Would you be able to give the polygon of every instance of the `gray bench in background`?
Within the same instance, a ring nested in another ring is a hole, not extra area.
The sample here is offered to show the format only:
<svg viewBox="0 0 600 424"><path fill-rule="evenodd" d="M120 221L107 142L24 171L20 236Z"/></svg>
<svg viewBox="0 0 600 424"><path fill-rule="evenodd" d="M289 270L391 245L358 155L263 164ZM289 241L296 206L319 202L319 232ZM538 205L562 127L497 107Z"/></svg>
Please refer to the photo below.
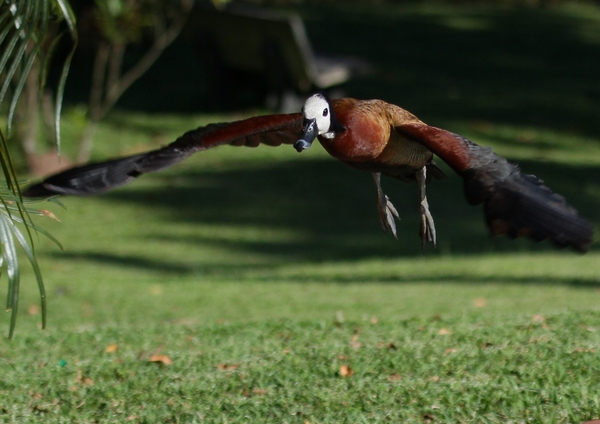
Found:
<svg viewBox="0 0 600 424"><path fill-rule="evenodd" d="M202 35L204 48L212 49L211 57L219 67L233 68L259 75L263 80L266 87L265 99L267 107L282 112L299 111L304 98L309 94L318 90L329 91L338 89L355 75L368 72L369 66L362 60L355 58L316 55L313 51L302 21L298 15L278 12L272 10L234 6L222 10L201 8L196 11L193 21L194 32ZM227 74L216 70L215 77L220 78Z"/></svg>

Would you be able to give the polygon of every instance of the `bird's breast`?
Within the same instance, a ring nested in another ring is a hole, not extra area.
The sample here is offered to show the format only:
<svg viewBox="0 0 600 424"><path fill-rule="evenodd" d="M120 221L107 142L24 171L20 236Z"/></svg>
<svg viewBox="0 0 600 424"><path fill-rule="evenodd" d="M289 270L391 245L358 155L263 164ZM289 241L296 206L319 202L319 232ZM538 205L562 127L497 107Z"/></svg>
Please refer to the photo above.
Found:
<svg viewBox="0 0 600 424"><path fill-rule="evenodd" d="M387 168L404 167L419 169L424 166L431 158L432 154L426 147L407 136L396 131L386 110L378 103L372 105L367 103L365 108L362 103L358 106L339 114L339 121L347 129L330 139L319 137L320 142L330 155L351 165L359 167L366 164L383 169Z"/></svg>
<svg viewBox="0 0 600 424"><path fill-rule="evenodd" d="M336 134L334 138L328 139L323 137L319 137L320 142L330 155L343 161L368 161L373 160L379 156L384 150L390 137L390 132L391 128L388 122L376 116L357 110L338 116L340 124L344 126L346 130Z"/></svg>

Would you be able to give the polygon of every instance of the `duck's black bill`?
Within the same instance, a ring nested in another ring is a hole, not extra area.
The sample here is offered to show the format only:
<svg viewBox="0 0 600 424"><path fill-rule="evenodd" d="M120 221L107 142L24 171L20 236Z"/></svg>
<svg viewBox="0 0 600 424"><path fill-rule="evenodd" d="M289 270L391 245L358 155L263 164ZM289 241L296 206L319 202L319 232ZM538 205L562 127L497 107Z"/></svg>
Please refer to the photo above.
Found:
<svg viewBox="0 0 600 424"><path fill-rule="evenodd" d="M306 120L304 124L303 131L301 138L294 143L293 147L299 152L309 148L312 144L318 134L318 129L316 123L316 118L311 120Z"/></svg>

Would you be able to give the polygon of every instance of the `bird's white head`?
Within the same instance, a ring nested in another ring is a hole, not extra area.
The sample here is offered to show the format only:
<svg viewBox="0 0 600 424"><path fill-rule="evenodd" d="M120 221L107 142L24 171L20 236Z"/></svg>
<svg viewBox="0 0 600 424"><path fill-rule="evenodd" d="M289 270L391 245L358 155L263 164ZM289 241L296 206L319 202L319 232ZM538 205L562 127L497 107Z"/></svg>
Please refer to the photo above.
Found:
<svg viewBox="0 0 600 424"><path fill-rule="evenodd" d="M318 130L318 135L323 135L329 133L331 125L331 107L329 99L320 93L317 93L308 98L305 102L303 109L303 117L305 121L315 120Z"/></svg>
<svg viewBox="0 0 600 424"><path fill-rule="evenodd" d="M333 111L330 100L323 93L316 93L307 99L302 110L303 116L303 132L301 138L294 144L294 148L299 152L309 148L316 137L321 135L326 138L333 138L337 130L343 131L345 129L338 124Z"/></svg>

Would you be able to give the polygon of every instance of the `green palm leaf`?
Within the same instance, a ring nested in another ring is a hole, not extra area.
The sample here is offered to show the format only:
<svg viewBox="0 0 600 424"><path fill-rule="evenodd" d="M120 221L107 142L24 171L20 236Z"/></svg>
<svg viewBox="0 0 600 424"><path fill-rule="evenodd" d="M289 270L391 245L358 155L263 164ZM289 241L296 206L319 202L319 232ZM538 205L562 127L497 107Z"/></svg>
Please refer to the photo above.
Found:
<svg viewBox="0 0 600 424"><path fill-rule="evenodd" d="M0 167L5 180L0 182L0 269L5 270L8 279L7 310L11 312L9 339L13 336L17 317L20 282L20 272L17 249L19 245L27 257L35 273L41 299L42 323L44 328L46 324L46 296L41 272L36 260L32 231L47 236L60 245L58 241L32 221L31 215L49 215L45 211L36 209L26 205L22 198L17 177L11 159L6 136L10 135L15 110L29 73L35 60L40 60L42 64L47 64L57 42L55 39L50 49L44 52L42 47L46 37L49 24L59 16L66 28L60 35L70 34L73 44L71 52L64 64L57 90L55 113L55 134L56 142L60 147L60 113L66 77L77 40L74 16L67 0L0 0L0 107L6 111L6 130L0 129ZM45 80L45 72L42 72L41 88Z"/></svg>

